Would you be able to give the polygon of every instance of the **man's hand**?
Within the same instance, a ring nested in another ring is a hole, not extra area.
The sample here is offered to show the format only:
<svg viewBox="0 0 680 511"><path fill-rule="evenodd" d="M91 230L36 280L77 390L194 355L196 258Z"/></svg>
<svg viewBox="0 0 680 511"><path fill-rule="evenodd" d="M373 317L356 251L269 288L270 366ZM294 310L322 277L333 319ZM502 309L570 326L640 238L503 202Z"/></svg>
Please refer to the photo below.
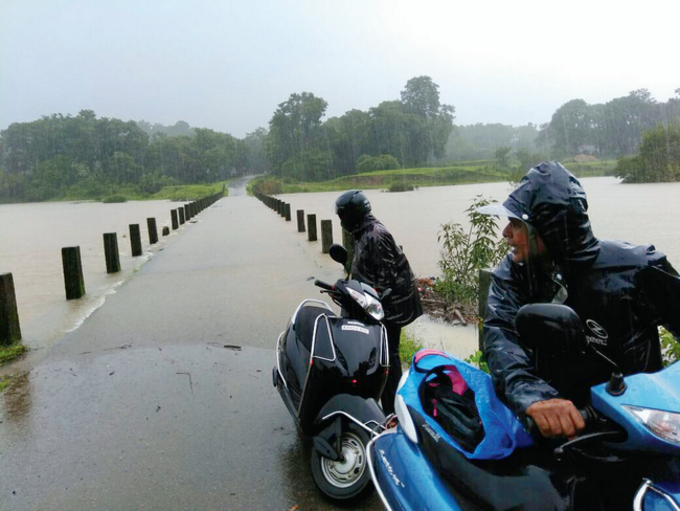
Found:
<svg viewBox="0 0 680 511"><path fill-rule="evenodd" d="M526 415L532 419L536 424L543 436L548 438L553 437L566 436L569 440L585 428L585 422L581 414L571 401L563 399L551 399L533 403L526 411Z"/></svg>

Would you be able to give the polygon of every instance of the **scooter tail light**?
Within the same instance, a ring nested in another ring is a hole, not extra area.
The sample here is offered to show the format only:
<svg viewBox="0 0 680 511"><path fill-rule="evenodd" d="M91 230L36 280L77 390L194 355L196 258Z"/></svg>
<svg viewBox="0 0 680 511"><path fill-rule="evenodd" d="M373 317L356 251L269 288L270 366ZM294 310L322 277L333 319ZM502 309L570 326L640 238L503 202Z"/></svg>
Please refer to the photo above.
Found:
<svg viewBox="0 0 680 511"><path fill-rule="evenodd" d="M622 405L639 422L652 432L656 436L666 441L675 445L680 446L680 414L661 410L651 409L628 405Z"/></svg>

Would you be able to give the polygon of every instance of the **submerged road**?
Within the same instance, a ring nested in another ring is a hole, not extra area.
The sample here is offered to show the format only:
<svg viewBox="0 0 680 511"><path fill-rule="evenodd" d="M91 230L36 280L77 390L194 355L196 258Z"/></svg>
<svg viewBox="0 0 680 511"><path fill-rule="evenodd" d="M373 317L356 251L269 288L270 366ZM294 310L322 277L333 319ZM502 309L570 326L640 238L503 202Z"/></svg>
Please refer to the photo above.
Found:
<svg viewBox="0 0 680 511"><path fill-rule="evenodd" d="M308 243L304 234L297 234L295 222L287 222L254 198L245 196L238 188L203 212L111 297L82 326L62 339L50 352L16 365L12 384L0 396L0 510L289 510L297 505L300 511L342 509L323 499L314 486L309 469L309 452L271 382L275 340L301 299L319 296L311 278L334 281L342 275L339 266L320 252L320 243ZM376 495L351 509L382 509Z"/></svg>

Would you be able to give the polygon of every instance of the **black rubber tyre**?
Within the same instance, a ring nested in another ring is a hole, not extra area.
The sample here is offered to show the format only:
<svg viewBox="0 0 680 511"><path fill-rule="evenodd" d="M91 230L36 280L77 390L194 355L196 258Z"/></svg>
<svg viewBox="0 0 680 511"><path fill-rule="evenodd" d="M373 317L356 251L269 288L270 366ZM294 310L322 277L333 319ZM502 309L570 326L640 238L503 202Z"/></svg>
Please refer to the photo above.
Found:
<svg viewBox="0 0 680 511"><path fill-rule="evenodd" d="M311 455L311 468L314 481L318 488L327 496L335 500L350 500L357 499L372 488L367 453L367 445L369 441L369 435L364 429L350 421L343 426L342 439L342 453L344 458L344 462L335 462L322 456L313 448Z"/></svg>
<svg viewBox="0 0 680 511"><path fill-rule="evenodd" d="M278 370L276 366L274 366L272 371L273 385L275 387L277 387L279 379L279 377Z"/></svg>

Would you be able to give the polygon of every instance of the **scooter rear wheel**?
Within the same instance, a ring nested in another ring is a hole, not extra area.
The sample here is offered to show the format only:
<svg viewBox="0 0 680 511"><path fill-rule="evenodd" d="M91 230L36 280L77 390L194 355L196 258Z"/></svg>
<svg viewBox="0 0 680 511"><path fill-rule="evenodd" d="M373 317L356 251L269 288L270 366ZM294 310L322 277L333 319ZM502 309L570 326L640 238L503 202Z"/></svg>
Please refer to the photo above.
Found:
<svg viewBox="0 0 680 511"><path fill-rule="evenodd" d="M334 500L347 500L357 498L367 491L371 482L369 470L367 465L368 461L366 449L369 439L367 432L359 426L351 422L343 426L341 439L342 453L342 461L336 461L326 458L313 449L311 456L311 468L313 477L316 484L323 493Z"/></svg>

